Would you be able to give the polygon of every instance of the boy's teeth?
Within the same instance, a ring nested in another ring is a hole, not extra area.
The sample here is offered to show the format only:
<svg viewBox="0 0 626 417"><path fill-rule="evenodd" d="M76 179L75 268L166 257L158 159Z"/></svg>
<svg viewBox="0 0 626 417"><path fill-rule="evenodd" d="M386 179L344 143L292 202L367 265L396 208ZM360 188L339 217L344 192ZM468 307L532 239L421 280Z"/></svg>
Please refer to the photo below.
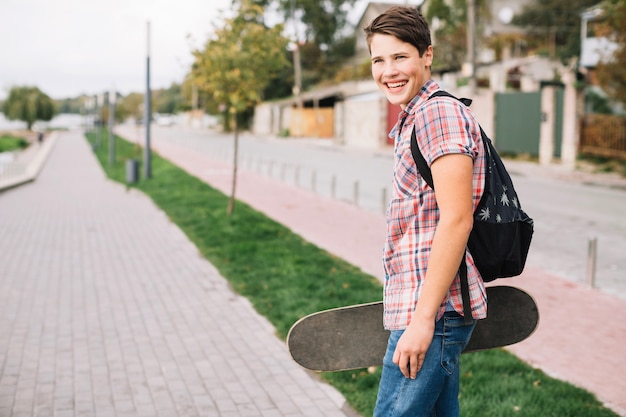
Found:
<svg viewBox="0 0 626 417"><path fill-rule="evenodd" d="M406 84L405 82L397 82L395 83L388 83L388 87L393 88L400 87Z"/></svg>

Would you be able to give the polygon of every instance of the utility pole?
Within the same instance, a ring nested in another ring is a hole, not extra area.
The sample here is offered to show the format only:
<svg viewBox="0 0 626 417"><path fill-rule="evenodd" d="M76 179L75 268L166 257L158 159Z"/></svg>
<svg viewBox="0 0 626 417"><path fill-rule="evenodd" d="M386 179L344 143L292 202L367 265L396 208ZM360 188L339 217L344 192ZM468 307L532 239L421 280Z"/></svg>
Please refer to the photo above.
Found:
<svg viewBox="0 0 626 417"><path fill-rule="evenodd" d="M295 84L293 90L293 92L296 97L297 105L299 110L301 110L303 105L301 95L301 62L300 51L297 38L294 44L293 54L295 77Z"/></svg>
<svg viewBox="0 0 626 417"><path fill-rule="evenodd" d="M293 23L294 37L293 59L294 71L294 76L295 80L293 89L293 93L296 98L297 107L299 112L298 117L301 117L301 111L303 106L301 96L302 85L301 84L301 59L299 45L297 22L295 18L294 5L294 0L291 0L290 5L290 9L291 19Z"/></svg>
<svg viewBox="0 0 626 417"><path fill-rule="evenodd" d="M105 104L105 92L100 92L97 97L97 102L99 102L101 107L98 111L98 115L97 117L98 123L97 134L96 145L97 149L100 149L102 145L102 131L104 123L103 117L103 112Z"/></svg>
<svg viewBox="0 0 626 417"><path fill-rule="evenodd" d="M475 0L468 0L468 15L467 38L467 56L466 60L469 71L469 85L471 93L476 93L476 7Z"/></svg>
<svg viewBox="0 0 626 417"><path fill-rule="evenodd" d="M145 135L144 158L144 178L148 179L151 178L151 140L150 136L151 130L151 116L152 112L151 99L150 76L150 23L148 20L147 25L147 44L146 67L146 89L144 103L144 117Z"/></svg>
<svg viewBox="0 0 626 417"><path fill-rule="evenodd" d="M98 115L99 110L98 103L98 95L93 93L92 98L93 107L92 122L92 133L96 134ZM94 142L93 144L95 147L96 143L96 138L94 138Z"/></svg>
<svg viewBox="0 0 626 417"><path fill-rule="evenodd" d="M116 93L113 87L109 93L109 136L109 157L108 161L109 165L113 165L115 161L115 148L114 125L114 115L115 109Z"/></svg>

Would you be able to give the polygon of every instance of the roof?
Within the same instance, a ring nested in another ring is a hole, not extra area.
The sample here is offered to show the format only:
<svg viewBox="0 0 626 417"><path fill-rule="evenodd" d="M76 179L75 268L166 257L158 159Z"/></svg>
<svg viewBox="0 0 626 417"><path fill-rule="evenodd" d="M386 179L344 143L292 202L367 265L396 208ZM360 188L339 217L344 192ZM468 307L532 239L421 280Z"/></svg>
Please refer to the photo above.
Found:
<svg viewBox="0 0 626 417"><path fill-rule="evenodd" d="M303 92L300 97L303 102L313 102L333 97L340 100L344 99L348 97L379 91L376 83L372 80L352 80L329 86L317 87L309 91ZM297 101L296 97L291 97L273 101L272 102L273 104L284 105L294 105Z"/></svg>
<svg viewBox="0 0 626 417"><path fill-rule="evenodd" d="M394 3L382 2L370 2L363 13L357 24L357 28L363 27L370 23L369 21L364 23L363 21L366 17L371 16L377 16L381 14L390 8L396 6L407 6L406 2L398 2Z"/></svg>

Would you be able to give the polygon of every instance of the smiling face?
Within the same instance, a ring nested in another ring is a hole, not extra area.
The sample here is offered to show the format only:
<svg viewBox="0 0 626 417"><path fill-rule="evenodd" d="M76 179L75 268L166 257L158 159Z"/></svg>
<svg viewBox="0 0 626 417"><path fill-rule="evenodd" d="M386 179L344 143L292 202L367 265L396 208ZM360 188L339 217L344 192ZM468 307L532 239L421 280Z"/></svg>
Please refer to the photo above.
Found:
<svg viewBox="0 0 626 417"><path fill-rule="evenodd" d="M433 53L430 45L420 57L418 49L414 46L399 39L395 36L377 33L373 35L370 41L370 48L372 67L372 75L378 86L383 92L390 103L399 105L403 108L415 97L422 87L431 78L430 66L432 65Z"/></svg>

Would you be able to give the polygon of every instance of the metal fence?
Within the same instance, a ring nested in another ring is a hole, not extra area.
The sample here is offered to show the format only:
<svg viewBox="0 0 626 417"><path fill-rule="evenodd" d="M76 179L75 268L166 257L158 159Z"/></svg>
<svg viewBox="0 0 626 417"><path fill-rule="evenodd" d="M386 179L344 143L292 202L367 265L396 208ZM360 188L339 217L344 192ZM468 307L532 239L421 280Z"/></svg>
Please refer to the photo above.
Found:
<svg viewBox="0 0 626 417"><path fill-rule="evenodd" d="M588 114L583 117L581 124L581 138L579 146L579 152L583 154L593 155L614 158L626 161L626 117L620 116L596 114Z"/></svg>

